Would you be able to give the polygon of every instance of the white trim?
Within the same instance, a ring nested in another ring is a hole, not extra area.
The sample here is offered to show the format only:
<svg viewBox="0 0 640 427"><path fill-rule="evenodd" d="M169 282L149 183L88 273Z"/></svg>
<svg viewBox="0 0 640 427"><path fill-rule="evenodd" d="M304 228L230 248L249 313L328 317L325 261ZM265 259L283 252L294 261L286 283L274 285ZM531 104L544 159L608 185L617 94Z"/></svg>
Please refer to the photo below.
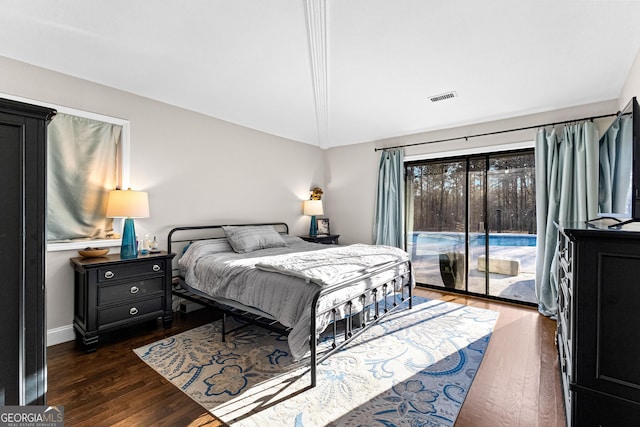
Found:
<svg viewBox="0 0 640 427"><path fill-rule="evenodd" d="M324 148L328 139L328 97L327 46L327 29L326 16L327 0L308 0L304 2L308 44L310 55L310 64L316 116L316 124L318 135L318 145Z"/></svg>
<svg viewBox="0 0 640 427"><path fill-rule="evenodd" d="M51 243L47 243L47 252L61 251L68 250L83 249L89 246L92 247L117 247L121 246L121 239L96 239L92 240L88 239L84 240L69 242Z"/></svg>
<svg viewBox="0 0 640 427"><path fill-rule="evenodd" d="M75 333L72 324L64 326L47 330L47 347L75 340Z"/></svg>
<svg viewBox="0 0 640 427"><path fill-rule="evenodd" d="M535 143L534 139L529 141L524 141L504 144L467 148L453 151L444 149L441 151L427 153L408 156L404 156L404 161L414 161L447 157L453 157L476 154L489 153L529 148L535 148Z"/></svg>

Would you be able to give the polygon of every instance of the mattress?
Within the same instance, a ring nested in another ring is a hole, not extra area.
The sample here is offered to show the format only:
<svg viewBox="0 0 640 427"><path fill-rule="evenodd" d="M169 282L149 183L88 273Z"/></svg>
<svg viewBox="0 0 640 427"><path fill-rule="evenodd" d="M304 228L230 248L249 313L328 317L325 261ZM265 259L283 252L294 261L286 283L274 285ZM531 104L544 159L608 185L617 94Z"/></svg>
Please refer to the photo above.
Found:
<svg viewBox="0 0 640 427"><path fill-rule="evenodd" d="M190 245L178 263L181 274L188 286L209 297L234 301L245 306L254 308L269 315L291 331L288 337L289 347L295 360L303 358L309 348L309 333L312 302L319 292L323 294L318 303L319 311L360 294L373 285L391 280L395 275L409 272L409 263L401 264L365 280L357 280L372 269L396 262L410 260L407 253L395 247L364 245L334 246L306 242L295 236L283 235L286 246L256 250L249 253L235 253L225 238L199 241ZM331 319L328 313L317 319L317 334L325 329ZM343 317L346 310L338 308L338 316ZM361 310L356 300L352 310ZM352 283L347 287L341 287L346 280ZM325 266L330 272L328 277L323 270ZM400 288L403 284L397 282L396 287ZM345 268L336 268L341 263Z"/></svg>

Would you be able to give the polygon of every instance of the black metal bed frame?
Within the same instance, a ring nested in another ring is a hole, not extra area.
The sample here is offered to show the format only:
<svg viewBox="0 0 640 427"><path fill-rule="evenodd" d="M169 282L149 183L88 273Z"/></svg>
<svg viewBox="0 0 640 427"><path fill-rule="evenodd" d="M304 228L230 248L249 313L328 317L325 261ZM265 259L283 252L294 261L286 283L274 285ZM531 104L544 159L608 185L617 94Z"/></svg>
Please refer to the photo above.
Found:
<svg viewBox="0 0 640 427"><path fill-rule="evenodd" d="M317 365L400 307L407 304L410 310L413 305L413 282L411 260L385 264L364 274L331 287L319 287L311 303L310 332L310 358L311 388L317 384ZM173 294L181 298L220 310L223 314L222 331L222 341L226 341L226 335L237 330L251 325L255 325L280 334L287 335L291 328L287 328L267 315L260 315L255 310L231 307L203 294L193 293L174 267ZM221 232L223 225L207 225L203 226L189 226L173 228L168 235L168 252L172 252L173 246L179 243L185 245L198 240L206 240L225 237ZM406 271L394 274L393 278L370 286L364 291L349 296L347 300L338 302L320 311L318 305L321 298L334 292L340 291L364 280L370 279L387 271L392 270L402 265L407 265ZM318 318L327 314L329 313L332 332L324 349L318 354L320 336L316 331ZM211 234L190 238L174 239L174 234L181 232L201 232L209 229ZM271 225L280 230L280 234L288 234L289 229L287 223L262 223L258 224L232 224L236 226L251 225ZM226 330L226 319L228 315L242 320L242 324L230 330ZM354 301L360 299L362 311L353 314ZM346 306L347 316L338 319L338 308ZM342 338L338 338L338 323L343 320L344 332ZM218 231L218 237L213 231ZM404 295L407 287L407 296Z"/></svg>

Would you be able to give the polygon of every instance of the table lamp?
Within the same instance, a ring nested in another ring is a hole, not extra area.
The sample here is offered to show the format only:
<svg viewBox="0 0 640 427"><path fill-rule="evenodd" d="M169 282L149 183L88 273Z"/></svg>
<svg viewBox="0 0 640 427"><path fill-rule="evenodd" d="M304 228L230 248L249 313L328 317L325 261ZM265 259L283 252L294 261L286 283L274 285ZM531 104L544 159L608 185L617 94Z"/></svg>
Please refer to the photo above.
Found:
<svg viewBox="0 0 640 427"><path fill-rule="evenodd" d="M316 215L323 215L323 211L322 200L305 200L303 204L303 214L311 216L311 221L310 226L309 235L314 237L318 235L318 232L316 219Z"/></svg>
<svg viewBox="0 0 640 427"><path fill-rule="evenodd" d="M149 211L148 196L147 192L129 190L113 190L109 192L106 215L107 217L116 218L125 218L120 255L121 259L137 258L137 249L136 236L133 218L144 218L149 217Z"/></svg>

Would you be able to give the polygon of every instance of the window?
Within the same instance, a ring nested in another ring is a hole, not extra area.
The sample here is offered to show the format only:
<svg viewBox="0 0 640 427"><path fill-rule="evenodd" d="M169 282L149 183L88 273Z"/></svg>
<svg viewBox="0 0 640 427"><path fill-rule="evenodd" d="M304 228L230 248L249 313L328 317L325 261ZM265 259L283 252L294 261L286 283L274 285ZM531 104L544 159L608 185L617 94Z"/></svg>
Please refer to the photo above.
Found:
<svg viewBox="0 0 640 427"><path fill-rule="evenodd" d="M528 303L534 303L536 225L535 210L535 170L533 149L518 151L468 155L450 158L406 162L407 220L407 250L411 254L417 281L422 284Z"/></svg>
<svg viewBox="0 0 640 427"><path fill-rule="evenodd" d="M122 126L93 119L62 113L58 113L48 126L47 195L47 242L65 242L79 240L104 239L110 237L113 231L113 219L105 217L108 191L120 186L120 177L119 166L121 162Z"/></svg>
<svg viewBox="0 0 640 427"><path fill-rule="evenodd" d="M0 93L2 98L48 107L56 109L59 115L63 114L119 126L121 127L121 132L118 156L117 179L122 188L127 188L129 184L129 123L127 120L74 109L40 101L3 93ZM48 242L47 247L47 251L53 251L86 248L89 237L85 235L85 238L74 241L56 242ZM111 240L91 240L91 246L120 246L120 240L113 239ZM52 195L57 193L57 188L48 184L48 192L47 196L48 200ZM122 228L122 219L117 219L113 221L113 228L118 230ZM48 146L48 157L51 153L51 148Z"/></svg>

